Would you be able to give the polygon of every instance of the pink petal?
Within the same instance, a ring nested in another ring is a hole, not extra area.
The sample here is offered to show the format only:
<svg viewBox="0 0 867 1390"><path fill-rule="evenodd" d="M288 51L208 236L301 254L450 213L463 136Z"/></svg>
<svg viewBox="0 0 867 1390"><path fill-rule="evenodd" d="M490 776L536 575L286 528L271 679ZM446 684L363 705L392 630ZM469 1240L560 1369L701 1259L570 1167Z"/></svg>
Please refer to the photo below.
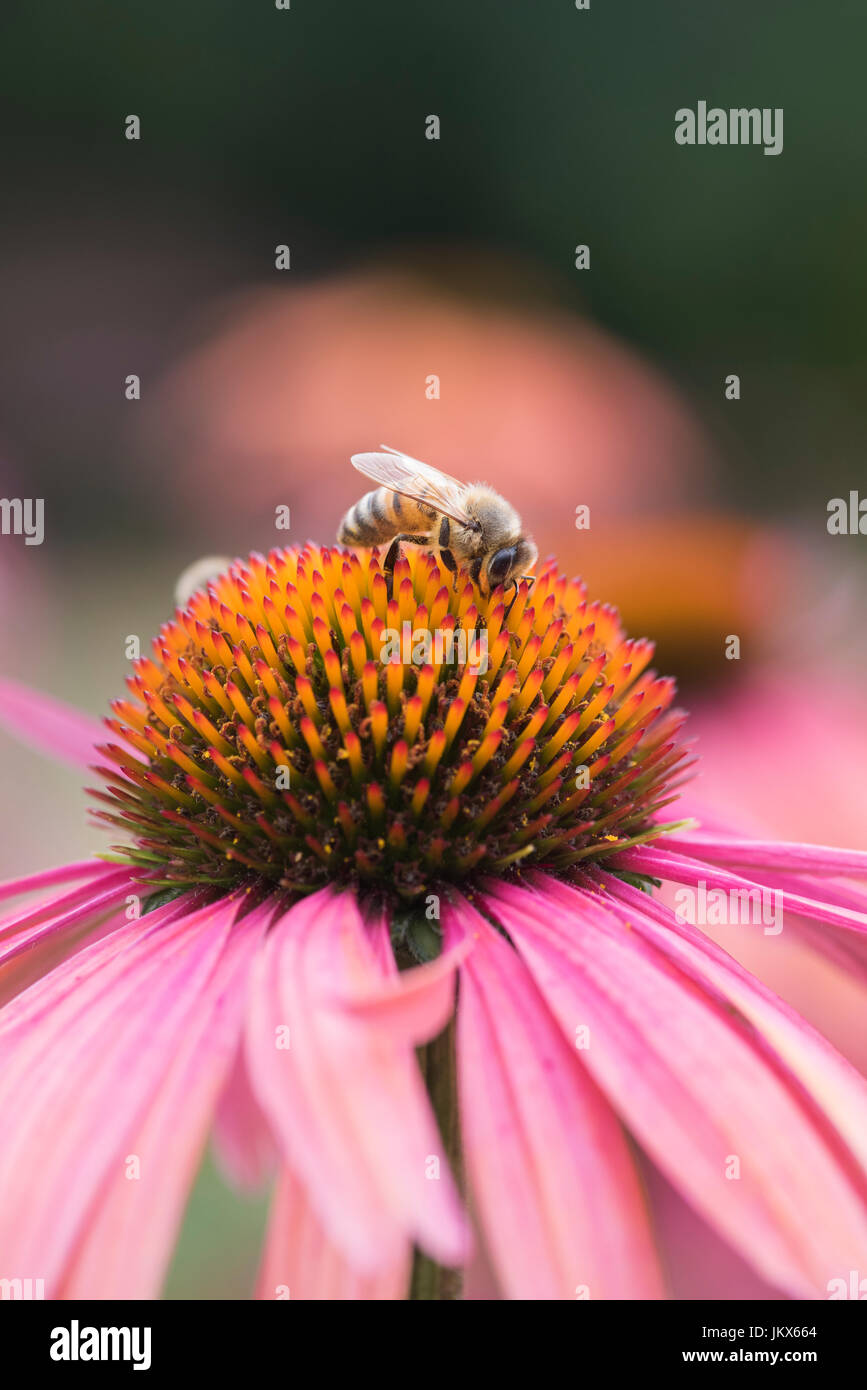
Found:
<svg viewBox="0 0 867 1390"><path fill-rule="evenodd" d="M260 1188L276 1169L278 1152L273 1132L257 1100L251 1084L242 1042L238 1049L217 1106L213 1136L213 1145L218 1164L229 1181L240 1188L253 1189Z"/></svg>
<svg viewBox="0 0 867 1390"><path fill-rule="evenodd" d="M665 836L664 848L712 863L743 868L755 868L790 872L858 877L867 875L867 852L816 845L779 841L744 840L723 836L697 834Z"/></svg>
<svg viewBox="0 0 867 1390"><path fill-rule="evenodd" d="M867 1262L867 1215L864 1180L843 1157L840 1146L784 1070L772 1062L752 1028L644 936L604 905L600 895L570 888L540 874L534 890L490 883L491 903L568 1036L581 1024L590 1029L590 1043L581 1058L645 1150L709 1223L748 1258L768 1282L795 1297L825 1296L828 1280ZM740 1177L726 1178L726 1168L737 1158Z"/></svg>
<svg viewBox="0 0 867 1390"><path fill-rule="evenodd" d="M478 1233L478 1221L474 1221L474 1250L463 1272L463 1284L461 1296L463 1301L501 1301L503 1296L488 1253L485 1249L482 1238Z"/></svg>
<svg viewBox="0 0 867 1390"><path fill-rule="evenodd" d="M818 900L825 901L832 905L848 908L863 914L867 914L867 892L863 886L844 879L838 880L826 878L817 880L810 877L792 873L782 873L768 869L761 869L758 874L762 883L778 887L794 894L803 892ZM853 935L844 929L839 933L852 940Z"/></svg>
<svg viewBox="0 0 867 1390"><path fill-rule="evenodd" d="M471 1192L499 1283L507 1297L522 1299L658 1298L663 1288L640 1186L623 1132L612 1110L581 1064L582 1055L567 1043L520 956L464 899L443 910L447 932L454 926L476 938L473 953L462 967L458 1015L458 1055L462 1138Z"/></svg>
<svg viewBox="0 0 867 1390"><path fill-rule="evenodd" d="M119 889L129 886L131 892L133 885L128 868L112 866L94 866L94 871L86 882L25 906L19 905L11 911L0 915L0 939L4 951L10 949L18 940L27 939L38 929L63 917L85 910L91 901L101 900L107 895L109 899L120 897Z"/></svg>
<svg viewBox="0 0 867 1390"><path fill-rule="evenodd" d="M752 867L756 885L781 890L789 909L785 925L828 959L862 977L867 976L867 933L857 930L858 921L867 917L867 894L862 887L843 880L835 882L829 874L858 871L861 857L856 851L830 850L815 846L766 843L760 847L761 853L752 856L750 842L704 838L665 838L665 848L694 849L714 865L756 858ZM840 921L829 921L827 911L804 916L796 910L799 901L846 909L848 914ZM809 876L812 871L826 873L830 876L816 880ZM790 867L780 871L774 858L776 850L778 861ZM822 921L821 930L816 925L816 917ZM706 870L701 876L708 881ZM738 847L730 852L732 844Z"/></svg>
<svg viewBox="0 0 867 1390"><path fill-rule="evenodd" d="M324 890L298 903L274 926L256 966L247 1040L247 1064L258 1100L277 1133L289 1163L305 1185L328 1236L363 1273L395 1267L409 1238L446 1264L459 1265L467 1250L466 1226L450 1174L444 1167L438 1182L425 1177L426 1157L440 1154L441 1143L414 1055L417 1034L415 1014L396 1013L391 1031L335 1001L343 996L365 997L383 977L382 966L352 894ZM289 1048L278 1046L279 1029L289 1028Z"/></svg>
<svg viewBox="0 0 867 1390"><path fill-rule="evenodd" d="M733 1008L756 1029L756 1041L786 1067L793 1081L802 1085L807 1103L824 1115L867 1171L867 1082L841 1054L791 1008L724 951L689 924L681 923L668 907L611 875L599 874L599 881L607 895L617 903L615 910L631 922L633 929L653 944L704 988Z"/></svg>
<svg viewBox="0 0 867 1390"><path fill-rule="evenodd" d="M650 846L639 846L611 856L611 867L644 873L671 881L695 885L702 881L709 888L760 890L761 884L725 869L714 867L705 862ZM817 920L863 933L867 930L867 914L780 889L783 907Z"/></svg>
<svg viewBox="0 0 867 1390"><path fill-rule="evenodd" d="M90 879L95 878L101 873L110 873L116 869L116 865L92 858L37 872L24 877L3 881L0 885L0 901L64 883L72 882L80 878Z"/></svg>
<svg viewBox="0 0 867 1390"><path fill-rule="evenodd" d="M24 910L19 910L0 919L0 1004L4 1003L36 980L46 975L81 946L113 931L126 920L124 911L127 897L131 894L138 896L142 889L130 878L129 870L122 868L97 874L90 882Z"/></svg>
<svg viewBox="0 0 867 1390"><path fill-rule="evenodd" d="M645 1154L639 1152L641 1175L653 1215L654 1230L664 1266L671 1299L675 1301L704 1299L734 1301L779 1300L779 1292L764 1280L684 1199Z"/></svg>
<svg viewBox="0 0 867 1390"><path fill-rule="evenodd" d="M74 765L86 767L96 758L95 744L105 742L105 729L100 722L49 696L7 679L0 681L0 722L11 733L27 745L51 757L57 757Z"/></svg>
<svg viewBox="0 0 867 1390"><path fill-rule="evenodd" d="M176 919L190 915L203 904L202 894L192 893L183 896L150 913L145 914L145 918L128 920L125 913L120 917L119 908L109 912L101 926L93 932L85 947L80 940L73 942L82 971L89 973L102 967L103 955L87 950L103 938L124 929L123 935L116 938L121 944L125 944L128 934L137 935L137 923L142 934L158 923L164 926ZM34 1021L38 1010L48 1013L52 1011L55 992L60 978L53 965L51 970L40 974L27 986L23 1001L18 999L8 1002L0 1013L0 1037L24 1016ZM95 922L101 922L105 907L98 886L97 893L101 906L95 917ZM25 921L16 923L16 931L21 931L32 924L29 915ZM43 913L42 907L33 910L33 921L41 921ZM111 959L111 946L107 943L105 959ZM69 953L61 951L61 959L65 960ZM12 961L11 966L13 973L17 962ZM61 934L59 941L61 948L64 940ZM50 929L50 919L46 924Z"/></svg>
<svg viewBox="0 0 867 1390"><path fill-rule="evenodd" d="M236 922L236 904L229 902L203 921L197 932L203 937L222 937L224 944L209 976L191 998L186 1020L170 1054L162 1050L167 1066L149 1105L107 1174L96 1205L80 1239L57 1295L67 1299L150 1299L158 1295L213 1118L217 1095L237 1054L251 963L274 909L267 902ZM133 1156L138 1159L140 1177L128 1177L128 1164Z"/></svg>
<svg viewBox="0 0 867 1390"><path fill-rule="evenodd" d="M786 928L792 931L813 949L848 972L867 980L867 933L857 933L850 928L824 922L820 923L797 914L786 915ZM757 874L763 885L796 895L801 892L832 905L867 913L867 894L861 886L856 886L846 881L818 880L761 869Z"/></svg>
<svg viewBox="0 0 867 1390"><path fill-rule="evenodd" d="M393 1264L372 1275L359 1274L330 1240L315 1214L302 1185L285 1165L281 1171L270 1215L263 1258L257 1283L257 1297L261 1299L342 1300L401 1300L407 1295L411 1269L411 1251L408 1243Z"/></svg>
<svg viewBox="0 0 867 1390"><path fill-rule="evenodd" d="M434 961L398 973L390 943L388 923L384 919L368 925L369 940L382 973L372 976L369 959L365 958L353 968L353 956L346 954L346 980L332 983L328 1002L354 1016L371 1028L381 1028L389 1037L396 1033L418 1043L437 1035L444 1027L454 1010L455 971L474 945L469 937L461 938L456 932L454 941Z"/></svg>
<svg viewBox="0 0 867 1390"><path fill-rule="evenodd" d="M15 1119L0 1131L0 1248L9 1269L37 1269L54 1297L68 1259L80 1244L96 1200L121 1170L132 1139L138 1137L148 1109L177 1059L184 1055L184 1041L198 1016L197 1003L219 965L233 928L227 903L218 903L185 916L175 902L85 948L17 997L0 1014L0 1112Z"/></svg>
<svg viewBox="0 0 867 1390"><path fill-rule="evenodd" d="M796 916L787 918L787 925L811 948L848 974L863 982L867 982L867 936L861 936Z"/></svg>

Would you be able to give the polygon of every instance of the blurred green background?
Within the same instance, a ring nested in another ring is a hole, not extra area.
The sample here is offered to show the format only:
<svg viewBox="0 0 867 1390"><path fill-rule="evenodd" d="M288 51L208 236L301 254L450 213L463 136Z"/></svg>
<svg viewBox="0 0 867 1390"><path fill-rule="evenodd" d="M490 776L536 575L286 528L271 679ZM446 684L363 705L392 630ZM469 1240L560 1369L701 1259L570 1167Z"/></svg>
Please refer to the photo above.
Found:
<svg viewBox="0 0 867 1390"><path fill-rule="evenodd" d="M516 253L512 289L534 293L543 275L558 302L585 311L647 353L679 383L724 446L725 488L739 503L775 513L799 508L831 468L843 489L861 475L867 216L863 73L867 18L858 0L825 3L730 0L725 6L597 0L583 13L568 0L530 4L439 0L434 6L294 0L290 11L223 0L70 5L48 0L38 6L8 5L3 17L3 261L7 362L3 380L4 443L11 462L45 487L62 488L63 504L95 534L116 532L126 499L135 492L135 526L165 533L165 499L125 471L126 417L109 365L134 363L149 384L180 350L194 311L218 291L274 279L272 247L291 243L295 279L317 276L395 245L453 243ZM754 148L681 148L673 142L674 110L698 101L785 108L785 148L775 159ZM740 408L726 411L719 380L729 370L743 376ZM123 139L123 118L132 111L143 119L141 142ZM591 245L591 272L573 270L573 246ZM423 140L424 116L440 115L442 140Z"/></svg>

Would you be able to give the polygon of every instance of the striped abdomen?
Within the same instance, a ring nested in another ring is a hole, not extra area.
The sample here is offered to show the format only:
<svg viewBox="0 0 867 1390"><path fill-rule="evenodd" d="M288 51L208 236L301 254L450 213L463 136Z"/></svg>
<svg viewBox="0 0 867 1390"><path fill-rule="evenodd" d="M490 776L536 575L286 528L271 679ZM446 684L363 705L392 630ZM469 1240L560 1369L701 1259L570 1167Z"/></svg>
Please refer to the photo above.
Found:
<svg viewBox="0 0 867 1390"><path fill-rule="evenodd" d="M346 514L339 527L337 539L340 544L363 546L381 545L399 534L429 534L436 514L434 509L384 487L366 493Z"/></svg>

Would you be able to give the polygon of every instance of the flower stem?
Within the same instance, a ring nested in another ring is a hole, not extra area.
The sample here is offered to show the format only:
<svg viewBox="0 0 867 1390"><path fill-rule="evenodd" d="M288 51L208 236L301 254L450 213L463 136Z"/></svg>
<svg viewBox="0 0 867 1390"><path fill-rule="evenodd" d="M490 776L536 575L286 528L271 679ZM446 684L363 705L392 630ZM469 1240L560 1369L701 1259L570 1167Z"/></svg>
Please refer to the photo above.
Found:
<svg viewBox="0 0 867 1390"><path fill-rule="evenodd" d="M444 1150L444 1155L459 1188L463 1192L464 1180L459 1123L455 1038L456 1029L454 1014L444 1031L416 1052L439 1128ZM409 1298L413 1300L457 1300L462 1295L463 1271L442 1266L416 1247L414 1255Z"/></svg>

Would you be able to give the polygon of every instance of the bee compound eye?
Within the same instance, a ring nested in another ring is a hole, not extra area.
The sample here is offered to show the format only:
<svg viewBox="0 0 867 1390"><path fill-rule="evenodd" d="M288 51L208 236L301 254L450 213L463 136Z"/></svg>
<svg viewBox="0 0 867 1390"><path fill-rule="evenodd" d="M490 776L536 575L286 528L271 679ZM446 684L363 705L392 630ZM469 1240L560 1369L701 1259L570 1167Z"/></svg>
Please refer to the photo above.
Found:
<svg viewBox="0 0 867 1390"><path fill-rule="evenodd" d="M489 578L493 585L503 582L508 576L514 564L516 552L515 547L507 547L496 552L489 563L488 570Z"/></svg>

